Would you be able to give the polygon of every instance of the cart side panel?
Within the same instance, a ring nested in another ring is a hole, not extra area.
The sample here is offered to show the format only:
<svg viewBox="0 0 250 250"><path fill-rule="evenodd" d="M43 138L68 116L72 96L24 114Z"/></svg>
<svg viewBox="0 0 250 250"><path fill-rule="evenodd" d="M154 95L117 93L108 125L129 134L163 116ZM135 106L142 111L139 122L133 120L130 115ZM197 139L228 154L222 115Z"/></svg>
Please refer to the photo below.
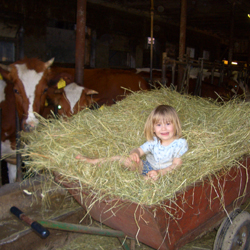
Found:
<svg viewBox="0 0 250 250"><path fill-rule="evenodd" d="M244 167L233 167L227 174L222 171L219 177L213 176L211 180L206 180L202 183L196 184L196 186L188 188L184 193L178 195L176 202L171 204L169 200L164 204L171 207L168 212L172 213L175 219L170 218L169 227L170 228L168 245L170 249L177 249L182 246L209 231L214 229L222 221L225 216L236 208L238 208L250 195L250 186L248 182L250 171L249 165L250 159L243 162ZM165 212L159 209L156 217L162 217ZM162 231L165 225L159 225Z"/></svg>
<svg viewBox="0 0 250 250"><path fill-rule="evenodd" d="M72 185L68 190L74 197L79 203L82 206L88 211L88 207L92 207L91 208L88 213L96 220L114 229L122 231L128 236L133 238L138 239L138 241L150 246L156 249L163 250L168 250L164 242L164 236L159 229L154 217L150 211L143 207L134 203L115 200L109 201L111 202L94 200L90 197L84 196L76 189L72 189ZM66 187L69 186L65 183L62 184Z"/></svg>
<svg viewBox="0 0 250 250"><path fill-rule="evenodd" d="M136 238L141 242L150 246L156 249L165 250L177 250L182 246L209 231L214 229L220 223L224 217L234 209L239 207L250 195L250 186L248 182L250 171L249 162L250 164L250 158L246 158L241 167L237 167L231 168L229 172L221 170L219 174L206 179L202 182L197 182L192 186L186 188L185 192L178 193L175 200L167 200L160 206L140 206L137 204L120 200L102 201L98 201L91 197L87 194L85 195L83 190L79 191L79 185L66 182L62 183L75 198L85 209L89 208L90 215L95 219L117 230L123 231L127 235L131 237ZM56 181L60 183L60 178Z"/></svg>

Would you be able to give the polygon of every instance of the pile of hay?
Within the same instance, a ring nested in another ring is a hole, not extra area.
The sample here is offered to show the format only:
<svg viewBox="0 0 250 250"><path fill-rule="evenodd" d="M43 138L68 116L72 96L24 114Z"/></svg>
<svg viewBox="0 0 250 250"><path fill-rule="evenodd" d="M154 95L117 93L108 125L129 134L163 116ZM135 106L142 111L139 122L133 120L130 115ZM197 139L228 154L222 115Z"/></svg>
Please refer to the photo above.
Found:
<svg viewBox="0 0 250 250"><path fill-rule="evenodd" d="M29 142L23 154L30 157L25 163L33 172L46 169L46 173L57 171L66 177L70 181L77 180L86 188L99 199L106 197L112 198L117 197L144 205L160 204L162 200L174 198L176 192L182 190L187 186L211 174L215 173L222 168L229 168L233 165L237 165L242 156L249 154L250 126L250 104L234 100L221 104L196 97L180 94L167 88L156 90L134 93L115 105L97 110L85 110L69 119L56 119L46 120L41 118L41 125L33 133L22 133L23 138ZM160 104L167 104L173 106L178 112L183 127L183 137L187 139L189 146L189 151L182 157L183 161L181 168L163 176L157 181L146 181L136 172L129 171L121 167L118 162L108 162L99 167L76 160L74 156L81 154L92 158L107 157L117 155L128 155L131 149L138 147L145 142L143 131L145 121L152 109Z"/></svg>

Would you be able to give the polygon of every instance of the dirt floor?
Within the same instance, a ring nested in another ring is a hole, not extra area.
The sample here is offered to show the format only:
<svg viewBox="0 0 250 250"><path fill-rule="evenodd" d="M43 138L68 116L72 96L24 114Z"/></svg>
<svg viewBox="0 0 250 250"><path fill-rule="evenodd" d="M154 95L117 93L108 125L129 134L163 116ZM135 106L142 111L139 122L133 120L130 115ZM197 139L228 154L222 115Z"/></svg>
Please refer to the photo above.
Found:
<svg viewBox="0 0 250 250"><path fill-rule="evenodd" d="M123 249L122 244L123 239L119 240L119 238L70 232L58 230L49 229L50 235L45 239L41 238L27 226L24 222L20 220L9 211L12 206L16 206L24 212L34 220L53 220L77 224L84 218L85 212L79 204L62 188L52 186L50 195L51 199L46 203L42 202L46 196L42 191L42 184L41 180L34 180L20 186L17 184L5 185L0 188L0 250L17 250L21 249L28 250L74 250L78 249L91 250L116 250ZM214 241L216 234L215 230L194 241L181 248L181 250L212 250ZM101 224L92 220L87 216L80 224L108 229L108 227L99 225ZM145 245L132 242L135 246L134 249L139 250L151 250L153 249ZM243 208L250 212L249 205L250 199ZM131 240L126 238L126 242L130 247Z"/></svg>

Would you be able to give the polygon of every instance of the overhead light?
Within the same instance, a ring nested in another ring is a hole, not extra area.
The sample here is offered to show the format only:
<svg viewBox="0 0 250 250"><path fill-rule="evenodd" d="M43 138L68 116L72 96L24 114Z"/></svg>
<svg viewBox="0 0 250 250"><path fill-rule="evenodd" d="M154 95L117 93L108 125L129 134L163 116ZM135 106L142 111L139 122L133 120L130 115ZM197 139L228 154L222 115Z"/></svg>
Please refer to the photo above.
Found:
<svg viewBox="0 0 250 250"><path fill-rule="evenodd" d="M147 37L147 44L150 45L151 43L151 37ZM155 38L153 38L153 44L155 44Z"/></svg>
<svg viewBox="0 0 250 250"><path fill-rule="evenodd" d="M250 14L248 14L249 19L250 18Z"/></svg>
<svg viewBox="0 0 250 250"><path fill-rule="evenodd" d="M228 65L228 60L222 60L225 65ZM232 65L238 65L238 63L236 62L231 62Z"/></svg>
<svg viewBox="0 0 250 250"><path fill-rule="evenodd" d="M226 60L222 60L226 66L228 63L228 61Z"/></svg>

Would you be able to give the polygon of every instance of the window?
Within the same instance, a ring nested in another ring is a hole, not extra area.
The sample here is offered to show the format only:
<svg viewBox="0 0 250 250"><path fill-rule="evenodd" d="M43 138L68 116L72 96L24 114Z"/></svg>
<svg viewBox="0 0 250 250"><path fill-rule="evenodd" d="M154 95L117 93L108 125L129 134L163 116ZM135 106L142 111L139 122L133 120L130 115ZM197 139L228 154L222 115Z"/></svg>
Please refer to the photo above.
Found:
<svg viewBox="0 0 250 250"><path fill-rule="evenodd" d="M0 41L0 61L5 62L14 62L15 60L15 46L14 42Z"/></svg>
<svg viewBox="0 0 250 250"><path fill-rule="evenodd" d="M195 56L195 49L193 48L187 47L186 52L187 56L191 57L189 58L194 58Z"/></svg>
<svg viewBox="0 0 250 250"><path fill-rule="evenodd" d="M110 50L109 53L109 66L111 67L126 68L130 67L130 62L129 53L126 51L122 51Z"/></svg>
<svg viewBox="0 0 250 250"><path fill-rule="evenodd" d="M210 52L205 50L203 50L203 59L208 60L209 60L210 56Z"/></svg>

